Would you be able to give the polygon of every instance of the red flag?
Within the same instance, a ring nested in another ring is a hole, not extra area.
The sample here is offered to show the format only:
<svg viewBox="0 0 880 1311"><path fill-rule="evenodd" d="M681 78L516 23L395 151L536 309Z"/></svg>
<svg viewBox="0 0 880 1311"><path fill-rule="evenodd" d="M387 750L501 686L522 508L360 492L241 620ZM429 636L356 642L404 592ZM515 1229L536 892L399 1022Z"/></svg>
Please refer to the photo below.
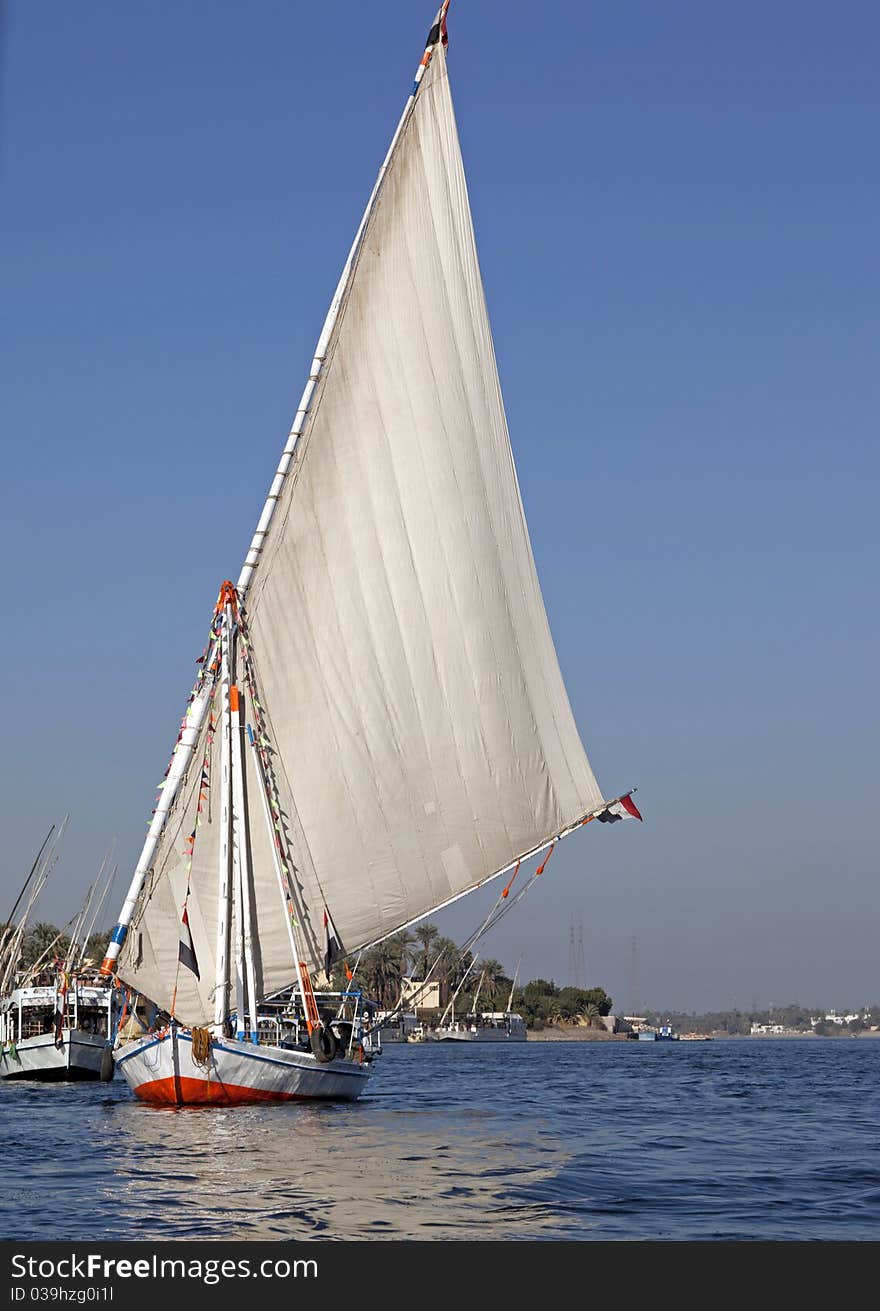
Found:
<svg viewBox="0 0 880 1311"><path fill-rule="evenodd" d="M625 809L630 816L642 822L642 817L630 795L621 797L620 802L621 806Z"/></svg>
<svg viewBox="0 0 880 1311"><path fill-rule="evenodd" d="M611 804L596 817L601 823L615 823L629 816L642 821L642 817L630 795L626 795Z"/></svg>

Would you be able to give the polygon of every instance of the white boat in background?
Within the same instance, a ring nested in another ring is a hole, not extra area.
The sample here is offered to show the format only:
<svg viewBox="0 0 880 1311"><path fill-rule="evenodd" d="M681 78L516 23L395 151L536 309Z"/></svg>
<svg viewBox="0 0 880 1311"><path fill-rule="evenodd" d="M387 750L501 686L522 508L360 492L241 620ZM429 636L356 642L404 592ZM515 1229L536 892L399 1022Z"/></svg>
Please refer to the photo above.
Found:
<svg viewBox="0 0 880 1311"><path fill-rule="evenodd" d="M67 817L56 832L53 824L22 888L0 941L0 1079L91 1080L112 1078L113 1070L110 1047L113 1019L113 987L85 957L85 947L112 884L115 871L110 869L108 853L67 938L62 930L46 947L38 959L23 967L22 956L29 917L55 867L67 822ZM26 895L25 908L16 922L15 914Z"/></svg>
<svg viewBox="0 0 880 1311"><path fill-rule="evenodd" d="M447 68L446 1L440 7L320 335L303 394L238 582L223 582L193 687L140 858L102 969L161 1009L155 1030L117 1047L117 1063L139 1099L194 1106L305 1098L355 1099L366 1084L371 1054L356 1020L341 1039L316 1000L312 978L512 869L591 821L638 815L629 795L604 800L581 744L553 647L520 499L482 286ZM308 1047L289 1047L263 1025L265 1000L293 983L305 1021ZM254 444L250 437L231 476L238 482ZM206 505L216 472L203 468ZM202 450L185 476L197 485Z"/></svg>
<svg viewBox="0 0 880 1311"><path fill-rule="evenodd" d="M440 1042L523 1042L527 1040L527 1026L522 1016L511 1009L519 973L520 963L518 963L505 1010L478 1012L477 1008L485 979L485 972L482 973L474 996L471 1011L456 1021L454 1011L454 1003L470 971L466 971L438 1026L430 1031L430 1040ZM446 1022L447 1013L451 1018Z"/></svg>
<svg viewBox="0 0 880 1311"><path fill-rule="evenodd" d="M58 973L51 983L16 988L0 1001L0 1078L11 1079L65 1080L105 1080L113 1077L109 1042L112 1029L112 988L105 979L92 979Z"/></svg>
<svg viewBox="0 0 880 1311"><path fill-rule="evenodd" d="M445 1026L439 1026L432 1031L432 1040L439 1042L525 1042L528 1036L526 1024L522 1016L515 1012L503 1011L467 1015Z"/></svg>
<svg viewBox="0 0 880 1311"><path fill-rule="evenodd" d="M401 1043L417 1040L415 1036L421 1032L422 1025L416 1012L395 1011L377 1011L372 1022L376 1035L380 1034L382 1043Z"/></svg>

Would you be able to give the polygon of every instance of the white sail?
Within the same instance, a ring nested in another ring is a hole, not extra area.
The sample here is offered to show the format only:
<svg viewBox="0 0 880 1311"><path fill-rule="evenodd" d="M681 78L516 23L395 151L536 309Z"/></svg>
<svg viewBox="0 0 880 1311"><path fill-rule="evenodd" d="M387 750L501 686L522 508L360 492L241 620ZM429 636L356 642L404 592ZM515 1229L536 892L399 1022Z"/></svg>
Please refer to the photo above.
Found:
<svg viewBox="0 0 880 1311"><path fill-rule="evenodd" d="M328 348L326 362L247 602L253 648L271 728L274 767L300 894L303 935L312 968L321 962L325 906L343 950L355 951L473 887L564 829L603 801L573 720L547 622L516 479L480 274L443 48L438 44L386 172ZM204 744L200 742L155 859L120 960L120 976L166 1007L177 975L177 1014L187 1023L204 1023L211 1013L219 824L202 817L191 871L188 915L202 980L176 965L179 916L185 890L185 836L192 830ZM248 787L259 952L257 985L262 995L291 981L291 956L251 759Z"/></svg>

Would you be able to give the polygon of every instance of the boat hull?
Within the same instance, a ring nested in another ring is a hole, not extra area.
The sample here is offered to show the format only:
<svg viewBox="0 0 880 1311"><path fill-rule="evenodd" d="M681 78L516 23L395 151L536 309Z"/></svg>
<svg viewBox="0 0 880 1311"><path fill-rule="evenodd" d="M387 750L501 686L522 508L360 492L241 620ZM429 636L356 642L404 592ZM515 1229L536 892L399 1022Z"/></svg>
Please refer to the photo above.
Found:
<svg viewBox="0 0 880 1311"><path fill-rule="evenodd" d="M367 1066L344 1058L320 1064L309 1051L251 1044L231 1038L213 1039L207 1060L202 1064L194 1059L192 1036L187 1030L174 1029L158 1034L150 1034L116 1048L116 1065L140 1101L160 1106L224 1106L262 1102L313 1100L356 1101L370 1076Z"/></svg>
<svg viewBox="0 0 880 1311"><path fill-rule="evenodd" d="M57 1045L51 1032L24 1039L13 1049L5 1048L0 1059L0 1078L30 1080L55 1081L100 1080L102 1060L108 1042L105 1037L74 1030L62 1030L61 1041Z"/></svg>
<svg viewBox="0 0 880 1311"><path fill-rule="evenodd" d="M522 1042L526 1041L526 1035L512 1034L505 1030L487 1029L480 1031L465 1031L442 1033L435 1034L432 1040L444 1043L501 1043Z"/></svg>

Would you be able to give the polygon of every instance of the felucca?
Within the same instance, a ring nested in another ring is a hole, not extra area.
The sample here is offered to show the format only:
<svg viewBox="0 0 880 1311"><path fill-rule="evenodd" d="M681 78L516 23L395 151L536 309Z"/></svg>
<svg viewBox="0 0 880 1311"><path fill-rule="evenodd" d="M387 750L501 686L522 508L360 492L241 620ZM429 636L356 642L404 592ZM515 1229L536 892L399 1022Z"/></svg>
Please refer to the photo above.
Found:
<svg viewBox="0 0 880 1311"><path fill-rule="evenodd" d="M517 483L478 262L447 70L446 2L440 8L322 328L301 400L240 576L221 587L205 648L146 841L103 968L161 1008L157 1029L117 1047L116 1063L140 1099L157 1103L210 1104L301 1098L357 1098L369 1077L358 996L352 991L323 1009L312 988L318 973L504 873L590 820L639 815L629 796L603 799L578 735L550 635ZM293 1013L267 1021L265 1003L291 985L309 1040L296 1041Z"/></svg>

